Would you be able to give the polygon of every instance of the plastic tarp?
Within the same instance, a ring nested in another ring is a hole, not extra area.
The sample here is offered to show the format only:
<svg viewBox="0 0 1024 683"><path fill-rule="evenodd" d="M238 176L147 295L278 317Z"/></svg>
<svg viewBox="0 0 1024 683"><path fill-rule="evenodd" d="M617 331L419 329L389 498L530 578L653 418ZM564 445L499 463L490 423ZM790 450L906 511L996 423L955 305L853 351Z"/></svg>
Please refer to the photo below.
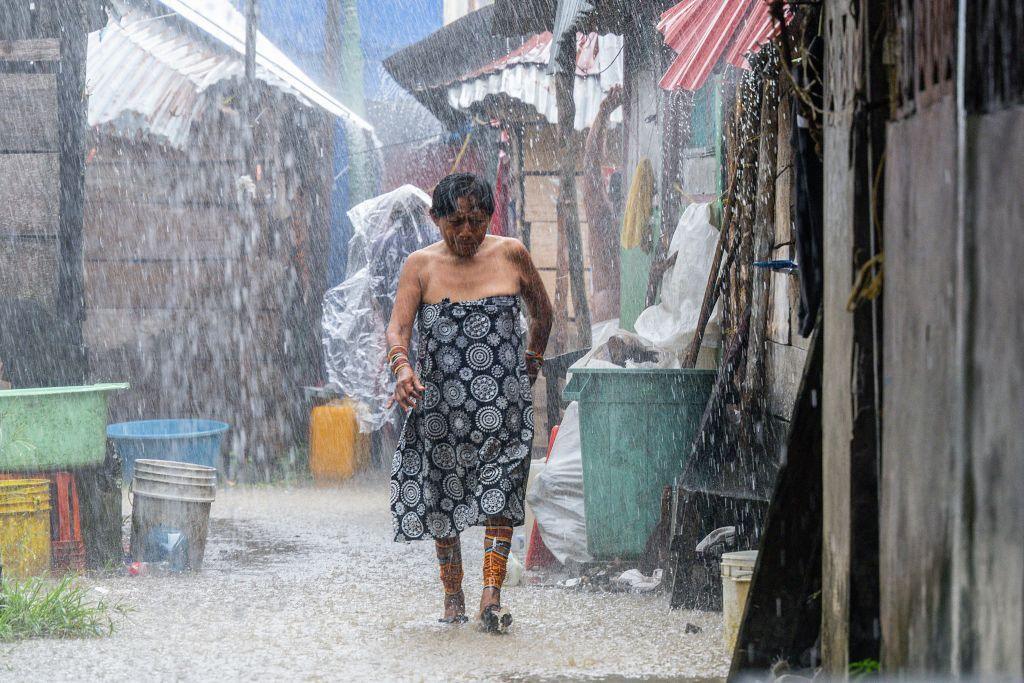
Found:
<svg viewBox="0 0 1024 683"><path fill-rule="evenodd" d="M673 236L667 256L677 255L674 265L668 269L663 277L660 302L642 312L636 321L634 328L641 339L652 346L668 351L678 359L694 336L719 234L718 230L711 224L710 203L696 203L688 206L681 217ZM716 306L708 325L703 342L703 346L717 346L720 339Z"/></svg>
<svg viewBox="0 0 1024 683"><path fill-rule="evenodd" d="M571 402L566 409L547 463L527 492L527 501L532 509L545 544L560 563L568 561L585 562L593 560L587 550L587 543L583 487L583 476L578 402Z"/></svg>
<svg viewBox="0 0 1024 683"><path fill-rule="evenodd" d="M408 255L439 240L441 236L429 215L430 199L422 190L410 185L405 185L393 191L360 203L347 213L353 226L345 280L327 292L323 301L322 338L329 384L345 396L355 400L361 432L374 431L396 418L399 408L386 409L385 405L394 388L394 381L386 364L385 331L391 315L401 269Z"/></svg>

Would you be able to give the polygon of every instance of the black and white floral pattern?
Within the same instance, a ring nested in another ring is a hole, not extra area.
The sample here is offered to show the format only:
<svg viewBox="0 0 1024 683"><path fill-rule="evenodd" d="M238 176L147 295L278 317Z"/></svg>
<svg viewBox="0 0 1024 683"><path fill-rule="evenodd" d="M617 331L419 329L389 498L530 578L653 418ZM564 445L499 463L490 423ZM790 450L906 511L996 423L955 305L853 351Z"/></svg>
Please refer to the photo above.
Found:
<svg viewBox="0 0 1024 683"><path fill-rule="evenodd" d="M416 367L426 390L418 406L409 413L393 460L390 495L396 541L453 537L472 525L485 525L487 517L503 517L517 527L524 522L524 501L533 435L532 393L524 358L519 299L511 296L497 296L469 302L443 302L421 306L418 317L419 348L424 351Z"/></svg>

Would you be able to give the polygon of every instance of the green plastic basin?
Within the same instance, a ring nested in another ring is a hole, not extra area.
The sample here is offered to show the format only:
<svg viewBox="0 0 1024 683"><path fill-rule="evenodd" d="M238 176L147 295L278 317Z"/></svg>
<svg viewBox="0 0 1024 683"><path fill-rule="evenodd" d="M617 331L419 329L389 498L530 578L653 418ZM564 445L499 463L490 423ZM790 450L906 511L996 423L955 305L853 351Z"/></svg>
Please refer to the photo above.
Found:
<svg viewBox="0 0 1024 683"><path fill-rule="evenodd" d="M585 510L588 550L596 559L633 558L641 555L648 539L658 523L662 490L683 470L714 382L716 370L694 370L583 368L570 370L572 377L562 394L566 399L579 401Z"/></svg>
<svg viewBox="0 0 1024 683"><path fill-rule="evenodd" d="M112 391L127 389L129 385L121 383L86 386L34 388L7 390L0 390L0 471L39 471L49 469L82 467L103 462L106 451L106 427L108 419L107 394Z"/></svg>

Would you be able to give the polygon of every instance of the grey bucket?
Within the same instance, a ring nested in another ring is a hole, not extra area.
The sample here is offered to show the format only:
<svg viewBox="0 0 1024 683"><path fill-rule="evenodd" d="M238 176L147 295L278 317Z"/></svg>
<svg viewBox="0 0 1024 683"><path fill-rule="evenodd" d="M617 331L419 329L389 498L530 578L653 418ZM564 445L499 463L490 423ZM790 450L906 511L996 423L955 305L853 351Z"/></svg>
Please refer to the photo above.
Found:
<svg viewBox="0 0 1024 683"><path fill-rule="evenodd" d="M136 461L132 485L133 503L131 553L134 561L143 561L143 542L150 530L158 526L180 529L188 539L190 569L198 572L202 566L208 530L210 507L216 496L216 469L205 466L169 461L143 459Z"/></svg>

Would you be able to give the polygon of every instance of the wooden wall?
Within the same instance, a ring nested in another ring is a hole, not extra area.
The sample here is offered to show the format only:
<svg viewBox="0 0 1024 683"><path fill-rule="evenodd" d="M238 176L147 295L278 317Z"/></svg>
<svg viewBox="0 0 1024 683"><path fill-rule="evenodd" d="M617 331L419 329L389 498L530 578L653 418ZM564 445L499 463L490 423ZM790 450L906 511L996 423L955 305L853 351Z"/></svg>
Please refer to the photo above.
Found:
<svg viewBox="0 0 1024 683"><path fill-rule="evenodd" d="M1024 195L1019 191L1024 174L1024 107L1019 105L968 118L966 131L969 150L966 187L968 244L971 248L968 337L969 393L965 396L969 458L965 463L962 494L969 504L958 520L962 527L958 547L963 565L956 584L958 594L968 604L959 621L970 629L970 639L961 646L960 670L968 669L983 677L1024 678L1024 472L1024 305L1024 292L1019 283L1020 264L1024 261ZM979 35L974 39L983 43L987 37Z"/></svg>
<svg viewBox="0 0 1024 683"><path fill-rule="evenodd" d="M556 284L558 235L557 222L557 203L559 183L558 172L559 144L556 126L529 126L524 137L525 211L524 218L530 225L530 250L549 295L553 298ZM583 197L583 183L578 181L578 207L583 248L584 267L588 290L588 302L591 296L590 279L592 266L589 249L590 234ZM569 309L569 325L565 331L569 342L566 350L574 349L575 320L571 296L567 302ZM581 149L584 141L585 132L578 135Z"/></svg>
<svg viewBox="0 0 1024 683"><path fill-rule="evenodd" d="M881 201L879 180L884 147L884 110L880 106L863 113L861 101L881 102L887 96L883 49L886 2L875 0L826 0L824 9L823 36L826 48L824 72L824 290L822 323L824 328L823 425L823 534L821 651L825 670L832 676L845 676L850 662L879 657L878 600L878 486L881 426L885 411L880 411L881 371L880 337L885 319L880 301L853 295L858 273L865 267L868 281L875 272L865 265L885 248L877 203Z"/></svg>
<svg viewBox="0 0 1024 683"><path fill-rule="evenodd" d="M319 304L326 287L327 172L318 161L326 124L323 116L285 98L267 102L255 142L258 177L254 200L239 193L238 178L245 173L244 150L231 122L209 117L189 151L175 150L152 140L119 137L106 130L95 131L86 176L85 287L88 312L85 333L94 379L130 381L133 389L114 399L114 418L200 417L232 423L231 451L242 461L263 467L285 456L304 436L302 384L316 384L320 375Z"/></svg>
<svg viewBox="0 0 1024 683"><path fill-rule="evenodd" d="M799 335L798 313L799 309L799 280L797 275L772 271L769 284L769 306L764 348L768 413L774 421L774 427L780 443L784 442L795 405L811 339ZM779 108L777 174L775 197L774 237L772 242L771 259L796 259L793 225L792 147L790 141L792 121L791 104L788 90L783 89Z"/></svg>
<svg viewBox="0 0 1024 683"><path fill-rule="evenodd" d="M96 17L94 3L81 0L42 0L36 3L13 3L0 11L0 292L0 362L5 363L5 373L16 387L78 383L84 380L85 362L81 340L82 307L80 257L82 221L81 174L83 135L86 101L83 97L86 35Z"/></svg>
<svg viewBox="0 0 1024 683"><path fill-rule="evenodd" d="M559 189L558 164L560 144L555 125L527 125L524 130L523 145L524 199L523 220L529 227L530 252L543 280L548 296L554 301L557 282L558 250L557 202ZM561 334L566 340L564 348L558 348L556 330L553 329L546 354L550 357L578 348L576 325L571 296L567 298L568 318L563 320ZM578 181L578 206L588 300L592 302L591 275L592 266L589 249L590 234L583 197L583 184ZM534 392L535 411L538 416L547 415L546 383L541 375ZM545 453L548 445L548 431L545 419L540 422L545 427L535 430L534 449L536 453ZM582 149L585 132L580 134L578 142ZM556 315L555 325L560 324Z"/></svg>
<svg viewBox="0 0 1024 683"><path fill-rule="evenodd" d="M883 653L887 667L951 673L949 656L955 640L951 596L955 547L955 428L957 411L956 342L956 291L952 285L957 266L956 241L956 155L950 136L956 125L954 101L947 99L889 127L886 189L887 261L886 319L901 321L887 328L884 344L886 360L884 411L881 550Z"/></svg>
<svg viewBox="0 0 1024 683"><path fill-rule="evenodd" d="M956 3L950 0L901 4L900 105L888 130L889 159L885 176L887 241L885 316L901 324L889 326L885 337L886 381L881 530L883 666L888 670L1014 679L1024 676L1024 440L1020 427L1024 408L1024 305L1018 275L1024 254L1024 200L1019 190L1024 171L1024 92L1018 58L996 46L1020 44L1019 10L1000 3L968 3L965 53L964 110L958 110L955 85Z"/></svg>

